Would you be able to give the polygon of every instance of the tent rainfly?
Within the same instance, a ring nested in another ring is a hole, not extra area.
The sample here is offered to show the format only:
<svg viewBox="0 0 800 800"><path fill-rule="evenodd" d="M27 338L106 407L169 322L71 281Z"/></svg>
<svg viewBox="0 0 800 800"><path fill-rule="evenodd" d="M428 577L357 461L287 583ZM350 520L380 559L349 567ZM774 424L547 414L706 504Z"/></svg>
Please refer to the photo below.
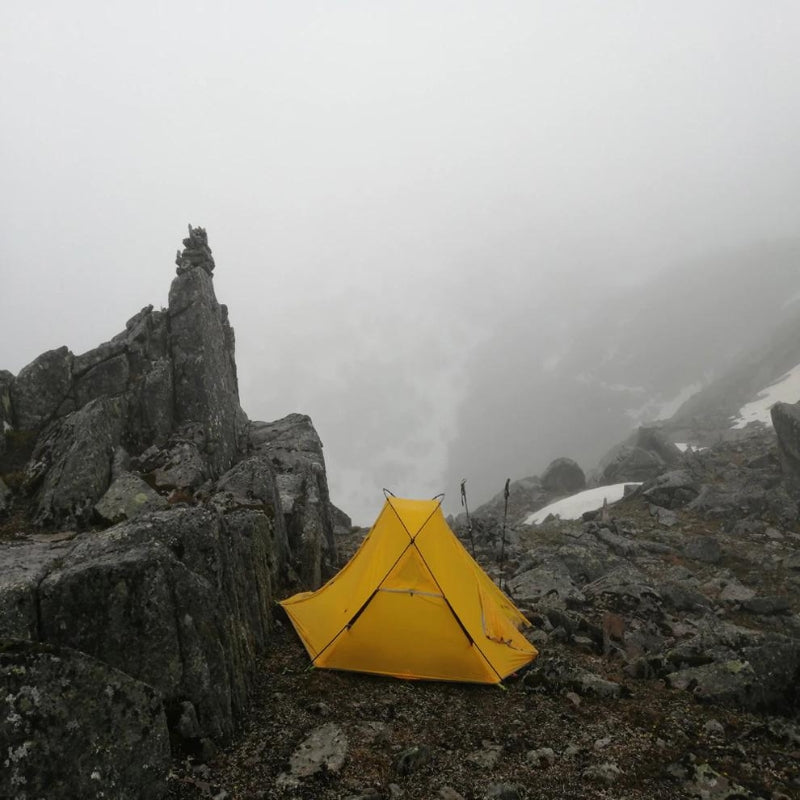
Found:
<svg viewBox="0 0 800 800"><path fill-rule="evenodd" d="M388 494L386 502L375 523L354 556L342 570L317 591L299 593L281 603L316 667L375 673L403 678L486 683L498 683L536 658L538 652L519 630L531 624L472 558L448 526L440 508L441 500L400 499Z"/></svg>

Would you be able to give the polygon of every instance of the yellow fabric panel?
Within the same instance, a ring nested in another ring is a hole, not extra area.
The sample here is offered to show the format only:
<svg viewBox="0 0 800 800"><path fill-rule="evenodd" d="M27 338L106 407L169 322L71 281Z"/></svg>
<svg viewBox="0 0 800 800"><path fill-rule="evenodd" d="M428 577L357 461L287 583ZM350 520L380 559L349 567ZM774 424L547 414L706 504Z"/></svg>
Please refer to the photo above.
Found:
<svg viewBox="0 0 800 800"><path fill-rule="evenodd" d="M316 591L299 593L281 602L312 658L320 652L357 613L408 546L411 540L396 514L386 503L375 524L353 557L343 569L322 587Z"/></svg>
<svg viewBox="0 0 800 800"><path fill-rule="evenodd" d="M454 610L476 644L500 676L505 677L536 658L537 651L516 628L515 621L522 616L508 599L498 602L497 595L500 591L494 585L453 534L439 510L416 538L415 544ZM494 641L486 635L484 604L488 608L490 633L500 631L504 642ZM498 621L502 614L510 624L501 626ZM515 609L511 614L507 606Z"/></svg>
<svg viewBox="0 0 800 800"><path fill-rule="evenodd" d="M421 592L441 595L441 591L423 562L416 547L408 548L399 561L381 585L381 588Z"/></svg>
<svg viewBox="0 0 800 800"><path fill-rule="evenodd" d="M490 596L513 625L518 629L530 627L530 623L527 619L512 602L480 567L477 563L477 575L481 590ZM474 563L474 561L466 550L464 550L465 555Z"/></svg>
<svg viewBox="0 0 800 800"><path fill-rule="evenodd" d="M344 631L316 662L321 667L359 671L405 678L491 683L498 682L498 677L464 633L443 598L421 594L381 590L373 598L351 628Z"/></svg>
<svg viewBox="0 0 800 800"><path fill-rule="evenodd" d="M389 497L374 526L350 562L320 590L298 594L281 602L316 666L371 672L402 677L481 682L495 682L530 662L538 653L517 629L529 622L469 555L447 525L437 500L412 500Z"/></svg>
<svg viewBox="0 0 800 800"><path fill-rule="evenodd" d="M519 631L515 624L511 621L501 606L496 603L493 597L485 591L484 587L479 585L479 596L482 614L482 624L484 636L495 642L509 644L513 644L518 641Z"/></svg>
<svg viewBox="0 0 800 800"><path fill-rule="evenodd" d="M423 528L428 520L436 513L440 503L436 500L415 500L392 497L388 497L387 502L401 519L412 538Z"/></svg>

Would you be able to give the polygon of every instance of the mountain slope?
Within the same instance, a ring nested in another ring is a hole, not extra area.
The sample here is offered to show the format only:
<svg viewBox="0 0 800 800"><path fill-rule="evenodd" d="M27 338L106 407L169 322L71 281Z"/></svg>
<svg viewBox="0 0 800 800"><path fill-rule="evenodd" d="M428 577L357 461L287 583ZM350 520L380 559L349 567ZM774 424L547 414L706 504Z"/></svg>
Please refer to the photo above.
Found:
<svg viewBox="0 0 800 800"><path fill-rule="evenodd" d="M598 295L596 304L571 307L568 298L543 303L512 321L473 354L465 401L457 412L457 434L449 450L449 484L466 475L478 503L500 490L506 478L538 473L555 457L568 456L590 469L609 448L626 437L639 423L669 418L690 395L731 369L758 343L776 352L773 365L759 372L755 367L749 383L760 388L776 371L800 362L800 344L795 350L791 335L795 303L786 302L800 293L800 240L789 240L721 254L713 259L666 272L629 290Z"/></svg>

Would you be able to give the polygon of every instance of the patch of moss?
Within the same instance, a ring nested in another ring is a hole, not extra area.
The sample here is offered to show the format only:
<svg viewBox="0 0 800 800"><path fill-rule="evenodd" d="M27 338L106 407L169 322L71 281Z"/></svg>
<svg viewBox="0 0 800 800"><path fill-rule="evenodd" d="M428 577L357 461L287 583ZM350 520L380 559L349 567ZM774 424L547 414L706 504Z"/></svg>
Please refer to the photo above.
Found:
<svg viewBox="0 0 800 800"><path fill-rule="evenodd" d="M33 444L38 432L31 430L20 430L11 428L5 431L5 438L7 447L19 449Z"/></svg>
<svg viewBox="0 0 800 800"><path fill-rule="evenodd" d="M38 431L10 429L4 432L5 447L0 457L0 474L22 470L29 460L34 448L38 435Z"/></svg>
<svg viewBox="0 0 800 800"><path fill-rule="evenodd" d="M9 489L14 492L21 491L25 478L25 472L21 470L15 470L13 471L0 473L0 477Z"/></svg>
<svg viewBox="0 0 800 800"><path fill-rule="evenodd" d="M0 639L0 654L20 653L24 655L42 653L58 653L58 648L51 644L43 642L37 642L19 639Z"/></svg>

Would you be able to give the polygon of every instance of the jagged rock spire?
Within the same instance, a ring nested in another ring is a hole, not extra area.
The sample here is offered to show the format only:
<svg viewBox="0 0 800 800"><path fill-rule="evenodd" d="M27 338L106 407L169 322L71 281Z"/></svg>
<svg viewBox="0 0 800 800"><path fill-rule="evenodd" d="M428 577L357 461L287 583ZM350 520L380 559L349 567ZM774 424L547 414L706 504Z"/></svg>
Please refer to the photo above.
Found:
<svg viewBox="0 0 800 800"><path fill-rule="evenodd" d="M183 239L184 251L178 251L176 256L177 274L180 275L189 270L198 267L203 268L210 276L216 266L210 249L206 230L201 227L193 228L190 223L188 227L189 236Z"/></svg>

